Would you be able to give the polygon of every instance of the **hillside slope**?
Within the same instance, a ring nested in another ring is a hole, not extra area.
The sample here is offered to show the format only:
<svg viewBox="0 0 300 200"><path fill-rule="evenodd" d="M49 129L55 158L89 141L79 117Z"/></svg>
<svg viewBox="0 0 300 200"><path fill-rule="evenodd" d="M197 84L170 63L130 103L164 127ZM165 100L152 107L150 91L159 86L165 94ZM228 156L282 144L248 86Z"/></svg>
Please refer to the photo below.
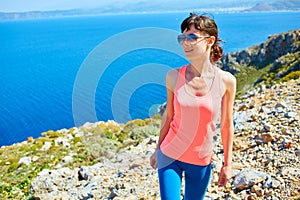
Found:
<svg viewBox="0 0 300 200"><path fill-rule="evenodd" d="M232 73L237 77L239 94L241 94L259 83L264 83L270 86L276 83L292 79L296 79L300 77L300 29L298 29L278 34L270 35L266 42L248 48L237 52L227 54L223 56L219 64L220 64L221 68Z"/></svg>
<svg viewBox="0 0 300 200"><path fill-rule="evenodd" d="M76 128L45 132L42 137L5 147L0 149L0 167L1 173L0 199L22 199L26 198L43 200L54 199L126 199L160 199L157 172L149 166L149 157L155 148L158 137L160 118L152 119L131 121L124 125L112 121L93 123L87 123L81 127ZM299 183L300 169L300 79L274 85L270 88L263 87L250 91L240 100L236 100L234 110L235 133L233 157L233 177L225 188L217 186L218 174L222 163L223 153L219 131L214 138L215 142L212 181L208 189L207 197L214 199L271 199L300 199L300 187Z"/></svg>

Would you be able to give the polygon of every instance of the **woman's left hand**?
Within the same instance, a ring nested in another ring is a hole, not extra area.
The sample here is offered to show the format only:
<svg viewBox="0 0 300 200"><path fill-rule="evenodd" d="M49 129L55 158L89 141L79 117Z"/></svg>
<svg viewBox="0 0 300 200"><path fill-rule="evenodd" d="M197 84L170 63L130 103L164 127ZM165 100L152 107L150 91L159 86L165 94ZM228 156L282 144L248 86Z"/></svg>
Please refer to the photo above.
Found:
<svg viewBox="0 0 300 200"><path fill-rule="evenodd" d="M222 186L226 186L227 183L230 179L232 177L231 166L225 166L223 165L220 172L220 176L218 182L219 185Z"/></svg>

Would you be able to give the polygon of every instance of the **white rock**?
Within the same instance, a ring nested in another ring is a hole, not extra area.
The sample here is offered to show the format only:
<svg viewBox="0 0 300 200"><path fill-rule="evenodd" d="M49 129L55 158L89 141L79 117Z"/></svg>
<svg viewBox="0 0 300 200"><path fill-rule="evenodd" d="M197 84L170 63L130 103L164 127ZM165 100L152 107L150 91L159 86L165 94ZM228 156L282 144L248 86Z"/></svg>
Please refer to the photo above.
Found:
<svg viewBox="0 0 300 200"><path fill-rule="evenodd" d="M74 138L71 134L67 134L65 138L69 141L73 139Z"/></svg>
<svg viewBox="0 0 300 200"><path fill-rule="evenodd" d="M84 136L84 132L82 131L80 131L76 133L75 136L76 137L83 137Z"/></svg>
<svg viewBox="0 0 300 200"><path fill-rule="evenodd" d="M59 146L65 144L63 143L67 142L67 139L63 138L64 137L60 137L54 140L54 142L55 146Z"/></svg>
<svg viewBox="0 0 300 200"><path fill-rule="evenodd" d="M34 162L38 161L39 157L38 156L34 156L32 159L33 163Z"/></svg>
<svg viewBox="0 0 300 200"><path fill-rule="evenodd" d="M22 164L27 165L27 166L31 164L31 157L23 157L19 160L18 164Z"/></svg>
<svg viewBox="0 0 300 200"><path fill-rule="evenodd" d="M62 160L63 163L66 164L71 163L73 160L74 159L70 156L65 156Z"/></svg>
<svg viewBox="0 0 300 200"><path fill-rule="evenodd" d="M52 142L45 142L41 149L41 151L46 151L50 149L52 144L50 143Z"/></svg>

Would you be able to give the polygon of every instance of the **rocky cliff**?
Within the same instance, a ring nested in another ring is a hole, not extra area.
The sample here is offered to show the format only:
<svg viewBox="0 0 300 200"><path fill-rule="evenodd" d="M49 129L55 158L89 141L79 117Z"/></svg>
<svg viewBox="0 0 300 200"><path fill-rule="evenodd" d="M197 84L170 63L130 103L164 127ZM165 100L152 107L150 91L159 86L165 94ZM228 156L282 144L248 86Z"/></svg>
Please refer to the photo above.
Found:
<svg viewBox="0 0 300 200"><path fill-rule="evenodd" d="M244 68L251 66L257 69L265 68L271 65L270 70L266 73L272 73L279 69L283 69L280 72L284 74L285 76L295 71L299 71L300 69L299 65L300 37L300 29L296 29L298 30L294 30L279 34L271 35L266 42L247 48L247 49L225 55L221 60L221 68L234 74L238 73Z"/></svg>

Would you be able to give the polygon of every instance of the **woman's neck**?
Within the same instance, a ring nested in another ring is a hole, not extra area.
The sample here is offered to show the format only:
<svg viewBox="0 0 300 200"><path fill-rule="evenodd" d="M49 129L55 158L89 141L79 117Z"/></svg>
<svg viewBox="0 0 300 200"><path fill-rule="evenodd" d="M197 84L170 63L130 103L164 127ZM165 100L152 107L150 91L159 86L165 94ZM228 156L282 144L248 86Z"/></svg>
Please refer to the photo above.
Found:
<svg viewBox="0 0 300 200"><path fill-rule="evenodd" d="M213 64L209 61L191 61L189 66L187 67L189 68L188 71L190 73L194 75L192 76L199 77L207 74L211 74L209 73L213 72Z"/></svg>

